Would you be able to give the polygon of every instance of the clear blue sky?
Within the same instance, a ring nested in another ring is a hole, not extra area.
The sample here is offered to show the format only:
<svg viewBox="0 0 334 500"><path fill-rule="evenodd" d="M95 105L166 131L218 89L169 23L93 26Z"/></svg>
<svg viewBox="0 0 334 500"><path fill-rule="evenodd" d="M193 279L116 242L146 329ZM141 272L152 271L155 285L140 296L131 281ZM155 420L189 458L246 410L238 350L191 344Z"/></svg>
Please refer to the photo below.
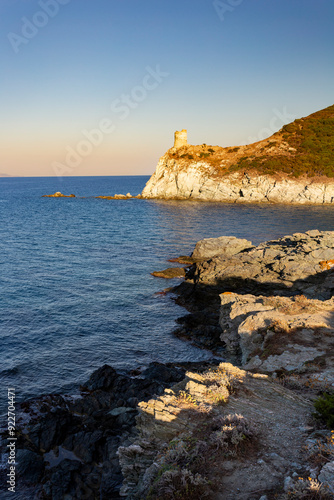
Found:
<svg viewBox="0 0 334 500"><path fill-rule="evenodd" d="M152 174L159 157L172 145L174 131L187 128L189 142L194 144L235 145L258 140L280 128L283 124L333 104L334 76L333 54L334 50L334 0L223 0L219 1L191 0L0 0L1 112L0 146L1 154L0 172L15 175L95 175ZM102 124L107 131L89 135ZM91 137L88 146L84 131Z"/></svg>

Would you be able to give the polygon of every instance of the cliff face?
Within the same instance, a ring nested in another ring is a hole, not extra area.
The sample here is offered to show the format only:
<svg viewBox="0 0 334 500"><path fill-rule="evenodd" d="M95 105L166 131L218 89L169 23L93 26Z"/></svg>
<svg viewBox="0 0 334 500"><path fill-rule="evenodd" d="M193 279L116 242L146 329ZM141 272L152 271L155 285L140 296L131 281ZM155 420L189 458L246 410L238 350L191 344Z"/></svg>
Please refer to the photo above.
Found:
<svg viewBox="0 0 334 500"><path fill-rule="evenodd" d="M250 145L228 148L203 144L199 146L183 145L169 149L160 159L155 172L141 194L146 198L183 199L192 199L227 202L251 202L313 204L334 204L334 105L307 117L286 126L269 138Z"/></svg>
<svg viewBox="0 0 334 500"><path fill-rule="evenodd" d="M294 179L285 176L280 179L267 175L258 175L254 173L237 172L221 178L217 178L213 168L205 162L195 162L186 167L183 161L170 159L168 153L160 159L155 172L146 185L142 193L142 197L149 198L180 199L194 199L206 201L233 202L244 203L248 202L310 204L334 204L334 181L318 181L306 178Z"/></svg>

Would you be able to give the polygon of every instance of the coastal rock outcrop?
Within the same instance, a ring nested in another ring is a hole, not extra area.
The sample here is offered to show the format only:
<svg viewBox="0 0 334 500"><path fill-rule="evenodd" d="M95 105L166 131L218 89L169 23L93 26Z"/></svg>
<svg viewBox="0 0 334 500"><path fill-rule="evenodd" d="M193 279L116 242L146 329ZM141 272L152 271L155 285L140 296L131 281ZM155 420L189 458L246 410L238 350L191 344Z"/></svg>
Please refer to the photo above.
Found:
<svg viewBox="0 0 334 500"><path fill-rule="evenodd" d="M116 194L112 196L99 196L95 197L98 199L117 200L123 200L136 199L140 199L141 197L141 195L139 194L135 196L132 196L131 193L127 193L126 195L122 194Z"/></svg>
<svg viewBox="0 0 334 500"><path fill-rule="evenodd" d="M194 146L187 144L186 131L177 132L174 145L160 159L155 171L142 192L143 198L185 199L222 202L253 203L326 204L334 204L334 146L333 142L334 130L334 105L287 125L267 139L252 144L233 147L225 147L202 145Z"/></svg>
<svg viewBox="0 0 334 500"><path fill-rule="evenodd" d="M191 255L192 258L200 260L203 259L208 259L217 255L223 255L227 257L237 254L243 250L253 248L253 246L251 242L245 239L240 239L233 236L223 236L218 238L209 238L201 240L196 243L195 248Z"/></svg>
<svg viewBox="0 0 334 500"><path fill-rule="evenodd" d="M317 298L323 300L331 298L334 289L334 274L330 271L334 254L334 231L325 231L311 230L304 233L297 233L259 244L258 246L246 249L229 257L222 253L194 265L189 275L197 284L210 285L224 291L240 292L240 288L246 293L281 295L290 295L302 293L311 298Z"/></svg>
<svg viewBox="0 0 334 500"><path fill-rule="evenodd" d="M108 500L119 497L118 492L123 480L117 456L118 447L128 445L135 437L136 432L134 428L138 401L147 401L155 394L161 394L166 387L183 379L185 373L184 369L152 362L143 373L136 377L118 373L111 366L105 365L95 371L81 389L81 393L75 396L52 394L29 400L17 406L18 414L16 429L16 454L18 460L17 475L17 487L25 500L31 500L39 497L52 500L59 499L75 499ZM2 479L0 475L0 488L2 488Z"/></svg>
<svg viewBox="0 0 334 500"><path fill-rule="evenodd" d="M227 176L217 176L215 168L204 161L195 161L191 164L181 159L172 159L167 152L159 161L155 172L150 179L142 192L143 198L188 199L206 201L248 203L277 203L300 204L334 204L334 182L330 180L320 180L305 177L298 179L292 178L283 174L279 176L271 175L259 175L255 172L240 172L232 173Z"/></svg>
<svg viewBox="0 0 334 500"><path fill-rule="evenodd" d="M255 247L244 240L232 239L235 249L239 245L242 250L229 256L221 242L230 239L207 240L214 256L208 258L203 251L203 260L196 261L187 272L185 282L174 289L179 295L177 302L187 308L191 313L178 319L179 326L174 333L180 337L190 339L195 345L205 347L221 354L225 351L234 361L242 364L249 370L256 370L263 373L288 372L310 372L310 366L314 372L322 372L322 377L334 384L334 359L332 355L334 332L334 232L311 230L304 233L298 233L262 243ZM199 249L206 248L204 241L197 244Z"/></svg>
<svg viewBox="0 0 334 500"><path fill-rule="evenodd" d="M309 299L302 295L297 295L291 298L276 296L267 297L250 295L241 295L228 292L221 295L221 305L220 323L222 330L221 339L226 345L228 352L236 353L240 351L242 364L248 369L271 373L283 370L287 372L308 370L313 366L312 374L318 371L316 367L320 364L322 373L326 372L328 383L334 387L334 298L324 301Z"/></svg>

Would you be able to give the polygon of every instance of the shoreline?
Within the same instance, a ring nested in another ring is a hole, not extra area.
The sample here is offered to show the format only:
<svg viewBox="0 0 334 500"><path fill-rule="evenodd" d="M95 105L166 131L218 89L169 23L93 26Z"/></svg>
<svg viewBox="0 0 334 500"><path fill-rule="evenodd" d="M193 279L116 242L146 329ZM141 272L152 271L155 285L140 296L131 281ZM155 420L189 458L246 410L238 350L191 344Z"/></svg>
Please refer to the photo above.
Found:
<svg viewBox="0 0 334 500"><path fill-rule="evenodd" d="M213 361L192 363L153 363L141 372L117 373L112 367L105 365L95 371L81 389L81 396L72 398L65 395L45 395L20 404L21 417L18 437L19 479L18 487L40 488L50 500L66 493L74 498L119 498L119 490L125 498L144 498L150 488L157 488L153 480L172 458L164 443L175 441L182 448L182 439L200 440L199 426L213 423L202 453L214 453L227 494L226 499L236 499L236 484L242 485L245 495L251 495L247 481L252 467L260 491L257 500L264 495L270 500L284 483L287 492L300 487L296 477L314 474L316 480L330 461L323 464L314 472L297 448L309 442L319 427L312 420L312 401L320 390L328 390L332 363L334 384L334 360L327 355L331 344L330 325L326 331L316 331L316 338L310 338L310 317L320 325L331 320L331 298L334 287L334 232L313 230L253 246L250 241L227 237L198 241L192 258L170 259L187 267L185 280L170 291L178 294L176 301L190 312L179 319L179 335L206 349L227 349L228 362ZM279 411L283 401L303 429L295 443L294 465L285 453L279 452L280 437L272 435L272 457L267 458L269 442L262 427L270 422L264 411L266 397L271 400L281 420L281 430L287 442L292 438L286 429L287 423ZM215 423L242 412L244 421L235 420L236 428L242 424L246 441L233 447L227 435L215 452L210 443L216 436ZM254 425L254 416L247 407L247 401L252 401L252 391L257 393L264 416L259 414L260 424ZM263 476L261 459L271 469L278 460L282 471L271 480ZM199 485L212 497L219 485L202 474ZM190 488L199 472L195 468L190 470L187 479ZM286 343L286 331L290 332L290 342L294 342L289 361L285 357L290 348ZM305 312L308 318L303 326L293 322ZM173 469L176 478L185 473L181 465ZM254 323L246 329L245 322L234 318L251 319ZM198 450L188 449L195 463ZM325 443L330 433L323 429L322 439ZM284 315L285 324L275 327ZM55 476L63 478L55 487ZM226 472L226 463L232 463L233 467ZM285 342L272 342L277 336ZM318 349L321 338L324 350ZM259 309L261 317L254 322ZM242 322L244 330L238 333Z"/></svg>
<svg viewBox="0 0 334 500"><path fill-rule="evenodd" d="M171 489L177 480L189 473L182 465L182 458L195 461L187 478L187 487L191 490L197 480L209 498L232 500L239 497L260 500L296 498L309 498L315 487L322 499L330 499L334 493L334 468L331 431L320 421L314 418L314 405L324 392L334 394L334 298L334 232L313 230L305 233L298 233L250 247L249 242L226 237L199 241L192 255L197 261L187 270L185 281L172 290L179 294L178 302L190 312L181 323L185 336L197 345L199 336L207 349L207 341L224 345L228 362L221 363L217 370L201 373L187 372L185 380L160 396L139 405L141 412L136 424L140 434L132 446L120 448L119 452L125 478L121 492L127 498L140 498L150 490L159 498L166 484ZM223 439L222 454L212 449L211 444L218 436L207 432L211 421L214 429L217 421L230 423L219 436ZM209 322L210 306L220 308L219 325L221 332L218 340L213 340ZM198 458L209 453L219 465L216 478L208 467L196 465ZM245 444L239 448L237 433L242 427ZM178 453L165 448L165 440L173 444ZM314 463L321 447L326 450L321 460ZM228 428L234 433L233 447L229 441ZM198 444L184 447L187 438ZM172 466L173 476L163 470ZM214 296L221 300L212 306ZM163 474L156 484L151 477L156 478ZM142 470L135 475L128 470ZM175 465L176 456L181 461ZM148 469L147 460L152 464Z"/></svg>
<svg viewBox="0 0 334 500"><path fill-rule="evenodd" d="M246 199L243 197L232 199L228 197L222 199L209 197L209 198L192 196L169 196L165 195L151 196L145 196L141 194L136 195L126 194L116 194L112 196L101 195L99 196L77 196L73 194L67 196L59 192L53 194L40 196L43 198L58 198L85 199L90 198L108 200L122 200L122 201L138 199L138 200L172 202L190 202L203 203L232 204L266 206L308 206L324 206L329 207L334 205L334 196L331 197L331 201L318 201L320 202L306 200L296 201L277 201L264 198L260 200L252 199Z"/></svg>

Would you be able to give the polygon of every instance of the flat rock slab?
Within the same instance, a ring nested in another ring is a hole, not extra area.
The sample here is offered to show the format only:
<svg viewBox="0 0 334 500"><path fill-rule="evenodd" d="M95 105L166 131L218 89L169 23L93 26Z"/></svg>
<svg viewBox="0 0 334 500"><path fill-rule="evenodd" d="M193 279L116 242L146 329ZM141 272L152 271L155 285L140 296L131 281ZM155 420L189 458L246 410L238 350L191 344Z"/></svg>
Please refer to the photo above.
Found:
<svg viewBox="0 0 334 500"><path fill-rule="evenodd" d="M166 270L152 272L151 274L156 277L168 279L176 278L180 278L185 276L185 270L184 268L172 267L174 268L170 268L164 269Z"/></svg>
<svg viewBox="0 0 334 500"><path fill-rule="evenodd" d="M306 363L322 360L329 370L332 366L333 361L332 354L334 346L334 298L324 301L308 299L304 296L297 296L293 297L241 295L230 292L221 294L221 304L220 325L222 329L221 339L231 353L241 351L243 364L247 369L270 373L283 369L287 371L302 370Z"/></svg>
<svg viewBox="0 0 334 500"><path fill-rule="evenodd" d="M233 236L224 236L217 238L211 238L200 240L196 245L194 250L192 254L192 258L197 259L207 259L216 255L222 255L229 257L238 253L243 250L253 248L253 244L249 241L245 239L240 239Z"/></svg>
<svg viewBox="0 0 334 500"><path fill-rule="evenodd" d="M221 291L236 291L244 293L266 293L290 295L299 291L307 296L323 299L329 299L334 289L334 274L331 267L331 262L334 258L334 232L313 230L305 233L297 233L263 243L249 249L245 248L229 256L223 253L219 254L197 264L193 276L194 282L206 285L220 286ZM218 241L216 248L209 240L214 252L219 248ZM241 240L231 240L232 249L234 244Z"/></svg>

